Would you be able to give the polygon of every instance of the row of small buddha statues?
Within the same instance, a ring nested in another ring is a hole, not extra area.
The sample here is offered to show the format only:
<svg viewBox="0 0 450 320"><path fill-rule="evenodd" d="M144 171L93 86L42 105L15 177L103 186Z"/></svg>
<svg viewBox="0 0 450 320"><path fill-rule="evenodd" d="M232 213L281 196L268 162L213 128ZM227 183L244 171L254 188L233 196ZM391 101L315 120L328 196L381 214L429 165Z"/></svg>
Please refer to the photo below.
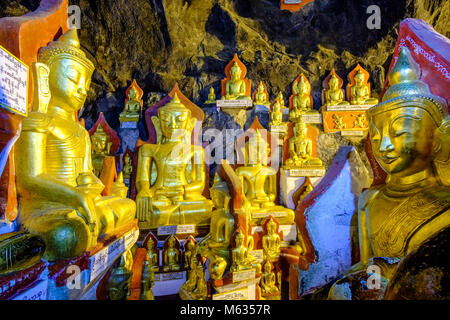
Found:
<svg viewBox="0 0 450 320"><path fill-rule="evenodd" d="M19 222L31 233L42 237L46 244L45 258L50 261L77 256L95 245L99 236L113 232L118 228L132 222L136 217L142 221L151 221L152 226L188 223L210 225L212 232L216 226L209 222L224 209L202 195L205 185L205 165L203 148L192 144L190 135L196 119L175 95L170 103L158 109L158 116L152 119L159 135L156 144L144 144L139 150L136 184L138 193L135 201L125 198L120 178L111 196L101 196L104 185L94 173L89 134L77 119L76 113L84 105L94 67L80 48L76 30L72 29L39 50L38 63L34 65L37 95L28 117L23 120L21 134L15 146L15 157L17 188L19 196ZM405 47L389 76L390 87L382 101L368 111L370 137L375 158L388 175L386 184L369 189L361 196L358 207L360 230L361 263L367 263L373 257L403 257L434 234L449 225L449 151L444 141L448 141L448 113L446 101L433 95L426 84L420 80L420 70ZM245 183L245 194L254 212L262 211L268 216L274 211L283 213L277 218L279 223L293 223L294 211L275 205L276 171L264 163L266 158L254 164L247 163L235 170ZM218 255L229 240L206 238L205 255ZM351 95L365 102L367 97L359 75L360 90ZM229 84L230 93L242 93L239 83ZM218 251L208 241L215 241L223 244ZM233 253L240 261L245 255L241 251ZM181 154L175 150L184 149L188 151ZM239 72L233 71L235 82ZM298 134L303 130L300 122Z"/></svg>

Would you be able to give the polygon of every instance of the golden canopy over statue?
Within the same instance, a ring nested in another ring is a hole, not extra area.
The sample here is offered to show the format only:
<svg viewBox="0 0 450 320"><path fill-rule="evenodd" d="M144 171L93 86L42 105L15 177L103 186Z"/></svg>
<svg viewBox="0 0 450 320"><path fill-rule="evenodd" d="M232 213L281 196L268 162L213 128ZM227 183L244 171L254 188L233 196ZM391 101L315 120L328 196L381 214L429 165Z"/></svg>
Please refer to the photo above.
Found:
<svg viewBox="0 0 450 320"><path fill-rule="evenodd" d="M267 216L272 215L281 223L286 224L294 223L294 214L292 210L276 205L275 201L277 194L277 189L276 180L278 171L268 165L268 155L270 151L269 145L265 139L261 137L260 129L256 129L256 131L245 144L244 148L245 160L245 164L236 169L236 174L243 179L244 190L245 196L252 206L252 225L260 224Z"/></svg>
<svg viewBox="0 0 450 320"><path fill-rule="evenodd" d="M278 99L276 99L272 106L272 107L270 111L270 120L269 122L270 126L277 126L286 125L286 123L283 123L282 115L283 117L282 110L282 102Z"/></svg>
<svg viewBox="0 0 450 320"><path fill-rule="evenodd" d="M104 186L93 172L91 156L91 144L88 132L77 120L76 114L84 104L89 88L94 67L80 48L76 29L70 29L57 40L40 49L38 56L39 73L35 75L37 92L50 93L50 99L41 95L36 98L29 116L23 120L21 135L16 145L16 154L17 184L20 197L20 222L32 233L40 235L46 242L45 258L50 261L77 256L97 243L98 235L111 232L116 228L130 222L134 219L136 207L134 201L115 196L103 197L99 196Z"/></svg>
<svg viewBox="0 0 450 320"><path fill-rule="evenodd" d="M181 103L176 92L169 104L158 109L158 116L153 116L152 120L157 132L158 139L156 144L145 144L139 149L136 182L136 186L138 193L136 198L137 206L137 216L140 222L146 222L149 228L155 228L159 226L185 224L208 225L212 209L212 201L205 198L202 194L205 187L206 167L204 160L204 151L203 147L191 144L191 134L197 119L191 115L191 110Z"/></svg>
<svg viewBox="0 0 450 320"><path fill-rule="evenodd" d="M369 73L365 70L358 64L352 72L351 71L348 77L350 82L347 87L347 95L349 100L352 105L356 105L377 104L379 99L371 98L371 92L369 80Z"/></svg>

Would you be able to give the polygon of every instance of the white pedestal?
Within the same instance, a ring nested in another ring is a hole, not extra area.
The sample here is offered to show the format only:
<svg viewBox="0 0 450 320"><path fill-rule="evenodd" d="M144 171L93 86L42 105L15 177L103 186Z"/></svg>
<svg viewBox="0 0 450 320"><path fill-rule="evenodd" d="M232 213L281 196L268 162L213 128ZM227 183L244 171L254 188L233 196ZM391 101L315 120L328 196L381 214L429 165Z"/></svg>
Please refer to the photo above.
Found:
<svg viewBox="0 0 450 320"><path fill-rule="evenodd" d="M164 296L178 294L181 287L186 281L186 271L176 271L178 272L155 273L155 280L154 285L152 289L155 297L160 296Z"/></svg>
<svg viewBox="0 0 450 320"><path fill-rule="evenodd" d="M281 168L280 171L280 201L282 205L290 209L295 210L296 204L293 203L292 197L295 191L296 191L304 184L306 177L302 176L296 177L289 177L289 170ZM322 177L309 177L309 178L314 187L319 183Z"/></svg>

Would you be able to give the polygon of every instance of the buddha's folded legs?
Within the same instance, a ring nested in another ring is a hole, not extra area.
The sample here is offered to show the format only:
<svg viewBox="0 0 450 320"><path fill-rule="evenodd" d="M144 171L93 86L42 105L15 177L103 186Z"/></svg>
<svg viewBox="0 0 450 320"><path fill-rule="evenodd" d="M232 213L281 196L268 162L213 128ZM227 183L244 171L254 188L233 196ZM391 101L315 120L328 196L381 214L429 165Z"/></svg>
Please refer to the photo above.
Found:
<svg viewBox="0 0 450 320"><path fill-rule="evenodd" d="M136 208L135 202L130 199L124 199L116 197L104 197L96 203L97 217L100 223L100 234L108 233L112 231L116 228L125 225L130 222L135 218Z"/></svg>

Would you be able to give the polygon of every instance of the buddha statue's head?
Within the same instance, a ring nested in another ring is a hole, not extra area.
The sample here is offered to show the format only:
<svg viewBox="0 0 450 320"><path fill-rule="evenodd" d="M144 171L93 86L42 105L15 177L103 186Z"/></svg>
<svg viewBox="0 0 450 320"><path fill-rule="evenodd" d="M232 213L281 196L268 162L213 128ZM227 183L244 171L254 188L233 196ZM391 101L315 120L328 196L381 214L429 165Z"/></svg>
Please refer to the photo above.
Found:
<svg viewBox="0 0 450 320"><path fill-rule="evenodd" d="M237 64L236 60L230 69L230 74L232 79L237 80L235 79L240 79L242 71L238 63Z"/></svg>
<svg viewBox="0 0 450 320"><path fill-rule="evenodd" d="M94 66L81 49L76 29L70 29L56 41L51 42L47 46L40 49L38 55L38 61L47 65L50 70L49 77L49 86L51 95L50 106L55 106L63 109L68 112L74 112L79 110L84 105L90 85L92 74L94 70Z"/></svg>
<svg viewBox="0 0 450 320"><path fill-rule="evenodd" d="M153 251L154 249L155 244L154 240L150 237L149 237L146 243L146 249L149 251Z"/></svg>
<svg viewBox="0 0 450 320"><path fill-rule="evenodd" d="M131 162L131 159L128 153L126 155L125 153L124 162L124 167L129 166Z"/></svg>
<svg viewBox="0 0 450 320"><path fill-rule="evenodd" d="M398 60L388 76L390 85L383 98L382 102L369 109L368 114L370 137L375 158L382 168L390 175L398 177L407 177L426 170L430 168L437 149L435 134L436 129L439 128L448 111L445 100L432 94L427 84L420 80L420 67L413 59L408 48L402 47Z"/></svg>
<svg viewBox="0 0 450 320"><path fill-rule="evenodd" d="M212 187L210 189L211 200L212 200L215 208L218 209L224 208L227 209L230 198L229 190L227 185L225 181L223 181L217 173L216 173L214 177L214 183Z"/></svg>
<svg viewBox="0 0 450 320"><path fill-rule="evenodd" d="M101 125L98 125L98 126L95 132L92 136L91 138L92 142L93 152L99 154L103 153L107 153L109 152L108 147L109 142L109 138L105 131L103 129Z"/></svg>
<svg viewBox="0 0 450 320"><path fill-rule="evenodd" d="M334 73L330 78L328 84L329 84L329 88L333 90L339 89L338 88L339 84L339 80Z"/></svg>
<svg viewBox="0 0 450 320"><path fill-rule="evenodd" d="M277 96L276 99L277 100L282 104L284 103L284 98L282 92L280 91Z"/></svg>
<svg viewBox="0 0 450 320"><path fill-rule="evenodd" d="M195 248L195 244L194 241L188 241L187 245L186 246L187 251L191 251Z"/></svg>
<svg viewBox="0 0 450 320"><path fill-rule="evenodd" d="M258 93L262 94L263 93L265 92L265 88L263 83L261 80L258 86Z"/></svg>
<svg viewBox="0 0 450 320"><path fill-rule="evenodd" d="M191 117L191 112L185 105L181 103L178 96L176 92L174 96L169 103L162 107L158 109L158 117L160 121L161 132L166 139L173 140L178 140L188 132L185 131L191 131L195 122L195 118Z"/></svg>
<svg viewBox="0 0 450 320"><path fill-rule="evenodd" d="M297 136L303 138L307 136L307 132L308 130L306 123L304 122L302 117L299 117L299 122L298 120L295 124L295 136Z"/></svg>
<svg viewBox="0 0 450 320"><path fill-rule="evenodd" d="M270 262L268 260L264 265L264 272L266 273L270 273L272 269L272 266Z"/></svg>
<svg viewBox="0 0 450 320"><path fill-rule="evenodd" d="M354 77L356 85L360 85L364 84L365 80L365 75L360 68Z"/></svg>
<svg viewBox="0 0 450 320"><path fill-rule="evenodd" d="M175 248L176 240L174 236L172 235L171 235L168 241L168 247L171 248Z"/></svg>
<svg viewBox="0 0 450 320"><path fill-rule="evenodd" d="M267 229L267 233L271 235L275 233L276 229L276 225L277 226L274 220L272 219L274 218L270 218L270 219L267 223L266 227Z"/></svg>
<svg viewBox="0 0 450 320"><path fill-rule="evenodd" d="M209 95L211 96L215 96L215 92L213 87L210 87L209 91Z"/></svg>
<svg viewBox="0 0 450 320"><path fill-rule="evenodd" d="M137 97L138 92L137 91L134 87L133 85L129 91L128 95L128 99L131 101L135 101Z"/></svg>
<svg viewBox="0 0 450 320"><path fill-rule="evenodd" d="M308 82L304 76L301 76L300 80L297 85L299 94L304 95L309 95L309 91L310 87Z"/></svg>
<svg viewBox="0 0 450 320"><path fill-rule="evenodd" d="M242 246L244 243L245 237L241 230L239 230L235 237L235 246L238 247Z"/></svg>

